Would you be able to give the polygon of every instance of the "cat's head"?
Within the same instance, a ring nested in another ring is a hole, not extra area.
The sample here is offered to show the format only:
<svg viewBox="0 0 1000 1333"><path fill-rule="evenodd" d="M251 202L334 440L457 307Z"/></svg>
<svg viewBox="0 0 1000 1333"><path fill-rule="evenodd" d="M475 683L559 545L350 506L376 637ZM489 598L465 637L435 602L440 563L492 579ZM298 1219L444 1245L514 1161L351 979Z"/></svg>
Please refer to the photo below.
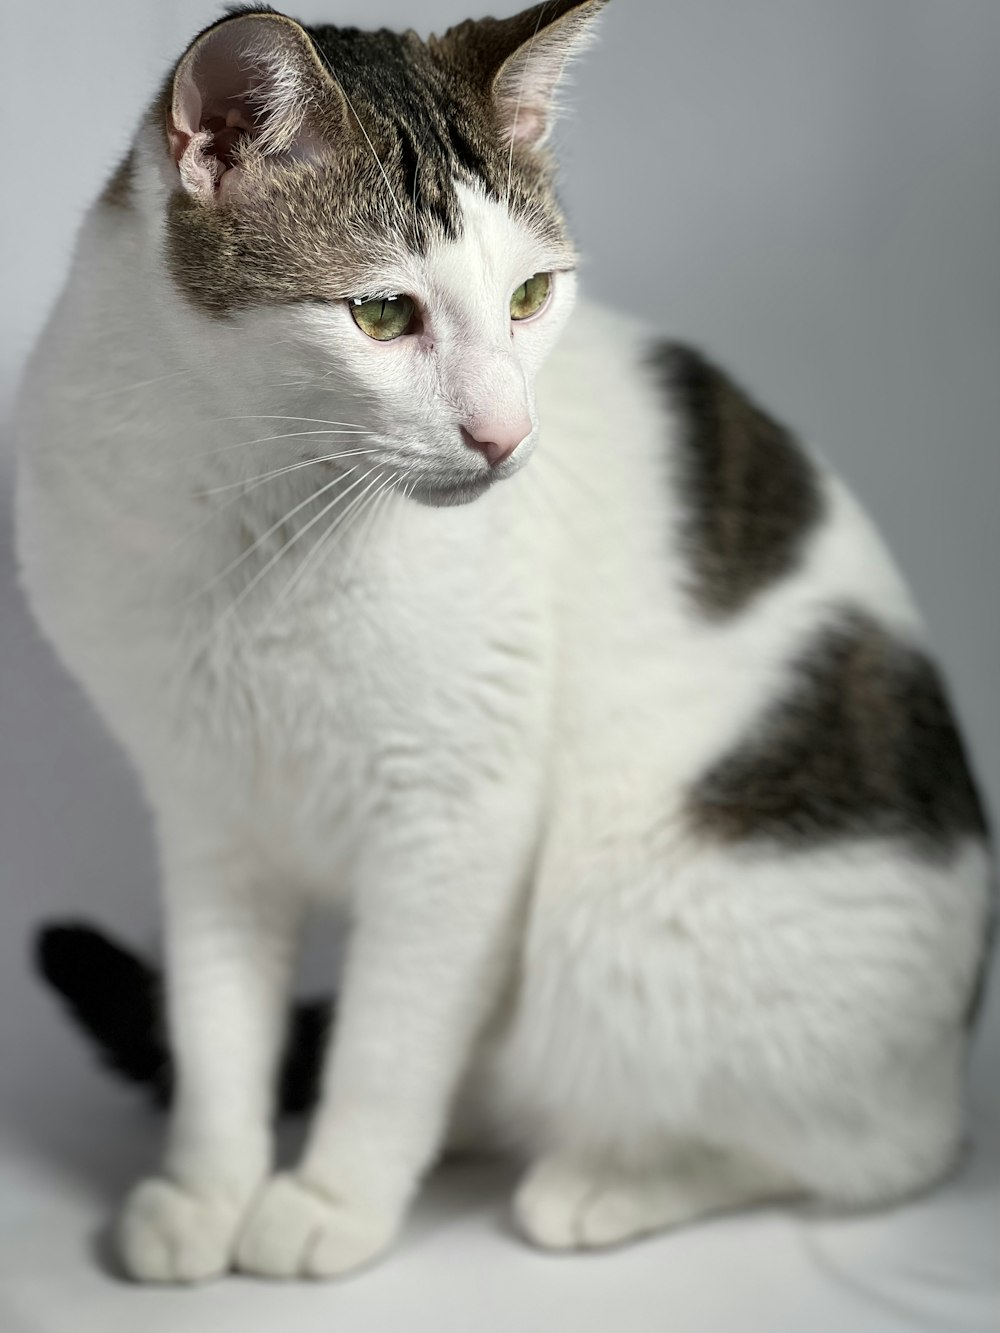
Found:
<svg viewBox="0 0 1000 1333"><path fill-rule="evenodd" d="M352 407L350 422L366 427L372 462L408 481L417 497L435 505L471 499L524 464L536 441L533 379L573 307L575 254L555 194L548 140L557 86L569 59L585 44L604 0L550 0L512 18L467 22L425 42L414 33L310 27L267 9L238 10L199 35L177 65L153 114L164 203L166 270L189 312L207 326L229 376L318 378Z"/></svg>

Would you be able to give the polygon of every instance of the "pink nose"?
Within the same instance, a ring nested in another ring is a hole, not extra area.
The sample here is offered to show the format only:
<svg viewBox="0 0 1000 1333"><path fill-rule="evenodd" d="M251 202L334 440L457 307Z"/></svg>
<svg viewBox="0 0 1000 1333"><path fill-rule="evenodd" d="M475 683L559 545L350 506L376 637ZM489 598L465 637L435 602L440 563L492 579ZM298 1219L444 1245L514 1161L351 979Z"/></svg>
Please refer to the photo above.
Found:
<svg viewBox="0 0 1000 1333"><path fill-rule="evenodd" d="M472 428L463 428L463 436L467 444L483 453L491 467L496 467L508 458L531 432L532 426L529 418L525 416L513 422L494 420L477 421Z"/></svg>

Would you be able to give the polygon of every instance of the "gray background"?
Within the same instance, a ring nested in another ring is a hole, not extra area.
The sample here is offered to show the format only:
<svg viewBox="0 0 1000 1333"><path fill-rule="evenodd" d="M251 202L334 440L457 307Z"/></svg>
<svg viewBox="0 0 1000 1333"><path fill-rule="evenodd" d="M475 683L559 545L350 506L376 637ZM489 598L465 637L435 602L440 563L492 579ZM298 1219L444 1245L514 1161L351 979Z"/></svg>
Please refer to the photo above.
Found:
<svg viewBox="0 0 1000 1333"><path fill-rule="evenodd" d="M588 261L584 279L591 292L708 348L833 460L875 514L915 587L950 677L993 810L1000 799L1000 626L997 615L1000 382L1000 78L1000 4L995 0L612 0L600 45L576 72L571 114L563 125L564 196ZM138 942L155 939L154 877L147 823L127 768L27 620L14 585L7 530L9 458L0 463L0 1120L14 1143L110 1197L153 1149L142 1111L102 1080L27 971L27 931L41 917L66 913L96 918ZM141 106L192 33L219 12L204 0L5 0L0 21L0 122L3 126L2 293L0 300L0 411L6 414L19 366L63 275L79 215L124 150ZM439 29L467 15L468 0L311 0L294 10L304 18ZM997 1073L994 1047L979 1066L983 1094Z"/></svg>

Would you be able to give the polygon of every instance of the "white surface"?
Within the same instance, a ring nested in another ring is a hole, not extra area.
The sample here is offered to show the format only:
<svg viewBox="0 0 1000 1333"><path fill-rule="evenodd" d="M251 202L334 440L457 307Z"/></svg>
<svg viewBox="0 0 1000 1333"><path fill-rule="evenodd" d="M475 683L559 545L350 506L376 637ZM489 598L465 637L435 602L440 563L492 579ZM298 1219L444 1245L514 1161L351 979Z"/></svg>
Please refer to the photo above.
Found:
<svg viewBox="0 0 1000 1333"><path fill-rule="evenodd" d="M548 1256L530 1251L508 1231L505 1208L512 1175L504 1167L468 1163L445 1168L429 1186L397 1250L379 1266L340 1285L271 1284L235 1277L191 1291L138 1288L108 1274L108 1213L126 1183L154 1151L157 1121L128 1096L73 1067L76 1106L57 1100L0 1140L0 1328L8 1333L258 1333L348 1330L352 1333L431 1333L715 1333L898 1333L995 1333L1000 1324L997 1184L1000 1177L994 1043L993 1098L978 1096L977 1143L957 1178L935 1193L890 1213L850 1218L820 1218L805 1210L775 1209L716 1220L618 1252L584 1257Z"/></svg>
<svg viewBox="0 0 1000 1333"><path fill-rule="evenodd" d="M824 449L876 512L910 574L952 678L994 809L1000 784L1000 620L997 616L1000 365L997 276L1000 3L984 0L614 0L603 39L576 80L578 112L567 129L567 200L589 258L589 288L707 346ZM117 1198L155 1156L159 1125L130 1095L94 1072L77 1038L28 972L28 938L36 921L59 914L86 915L140 942L154 935L154 878L147 825L126 766L26 619L13 587L0 488L0 1333L314 1333L431 1333L891 1333L996 1333L1000 1325L1000 1023L979 1039L974 1152L956 1183L893 1214L832 1222L781 1210L723 1220L602 1258L549 1258L531 1253L505 1231L506 1173L463 1169L432 1185L400 1247L382 1266L340 1287L273 1287L236 1278L195 1292L138 1291L108 1275L105 1232ZM0 402L60 279L80 210L122 151L141 103L188 35L219 12L214 0L5 0L0 10L0 120L7 128L0 249ZM304 16L438 28L480 6L464 0L302 0Z"/></svg>

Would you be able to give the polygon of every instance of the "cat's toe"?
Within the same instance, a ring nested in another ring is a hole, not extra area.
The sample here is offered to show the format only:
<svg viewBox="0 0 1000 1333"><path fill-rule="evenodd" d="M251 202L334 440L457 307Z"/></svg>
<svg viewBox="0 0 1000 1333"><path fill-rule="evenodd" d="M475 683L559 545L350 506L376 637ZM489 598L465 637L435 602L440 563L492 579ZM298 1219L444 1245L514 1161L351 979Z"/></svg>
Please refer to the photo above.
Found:
<svg viewBox="0 0 1000 1333"><path fill-rule="evenodd" d="M642 1191L623 1184L600 1190L587 1201L581 1212L578 1223L579 1245L588 1248L600 1248L620 1245L666 1224L666 1212L660 1214L652 1211Z"/></svg>
<svg viewBox="0 0 1000 1333"><path fill-rule="evenodd" d="M149 1179L136 1186L127 1199L117 1229L118 1252L126 1273L137 1281L153 1283L194 1283L217 1277L230 1269L241 1210L228 1198L220 1194L197 1194L165 1179Z"/></svg>
<svg viewBox="0 0 1000 1333"><path fill-rule="evenodd" d="M593 1176L582 1168L557 1156L540 1160L530 1169L515 1193L512 1206L514 1221L522 1235L533 1244L549 1250L565 1250L575 1248L580 1244L578 1222L587 1197L593 1188Z"/></svg>
<svg viewBox="0 0 1000 1333"><path fill-rule="evenodd" d="M273 1278L329 1278L342 1276L371 1262L388 1247L396 1233L398 1218L357 1202L319 1191L293 1175L280 1175L268 1184L247 1220L237 1245L236 1262L241 1271Z"/></svg>
<svg viewBox="0 0 1000 1333"><path fill-rule="evenodd" d="M677 1202L668 1182L630 1178L607 1169L555 1155L533 1165L516 1192L513 1203L514 1220L522 1234L535 1245L551 1250L588 1249L619 1245L672 1223L678 1214Z"/></svg>

